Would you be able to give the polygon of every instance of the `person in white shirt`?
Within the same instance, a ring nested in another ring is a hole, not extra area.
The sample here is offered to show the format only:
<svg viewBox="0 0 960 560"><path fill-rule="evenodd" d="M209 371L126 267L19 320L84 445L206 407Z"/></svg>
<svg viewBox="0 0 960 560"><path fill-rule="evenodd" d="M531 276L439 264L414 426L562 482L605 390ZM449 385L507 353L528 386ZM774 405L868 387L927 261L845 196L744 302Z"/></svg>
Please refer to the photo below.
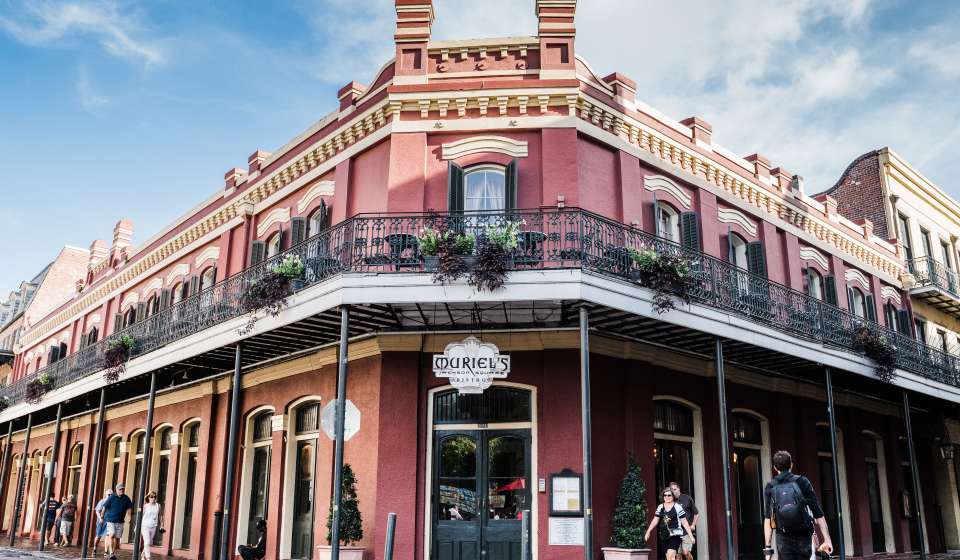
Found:
<svg viewBox="0 0 960 560"><path fill-rule="evenodd" d="M157 501L157 493L152 491L146 496L147 503L143 504L141 525L142 543L143 549L141 557L146 560L151 559L150 548L157 530L162 524L162 513L160 504Z"/></svg>
<svg viewBox="0 0 960 560"><path fill-rule="evenodd" d="M95 512L97 519L95 538L94 545L94 550L96 550L101 540L106 534L107 524L103 517L104 505L108 498L113 495L113 489L108 489L105 493L104 498L97 503L95 507Z"/></svg>

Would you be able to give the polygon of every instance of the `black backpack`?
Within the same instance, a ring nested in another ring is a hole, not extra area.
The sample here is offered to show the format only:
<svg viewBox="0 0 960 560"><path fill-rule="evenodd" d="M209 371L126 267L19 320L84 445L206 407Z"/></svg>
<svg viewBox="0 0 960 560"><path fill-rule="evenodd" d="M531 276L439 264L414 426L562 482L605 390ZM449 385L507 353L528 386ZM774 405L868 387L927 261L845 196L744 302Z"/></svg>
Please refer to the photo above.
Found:
<svg viewBox="0 0 960 560"><path fill-rule="evenodd" d="M776 522L777 531L787 534L795 535L812 534L813 528L812 520L807 508L806 501L797 482L800 477L795 475L789 479L774 485L772 489L772 507Z"/></svg>

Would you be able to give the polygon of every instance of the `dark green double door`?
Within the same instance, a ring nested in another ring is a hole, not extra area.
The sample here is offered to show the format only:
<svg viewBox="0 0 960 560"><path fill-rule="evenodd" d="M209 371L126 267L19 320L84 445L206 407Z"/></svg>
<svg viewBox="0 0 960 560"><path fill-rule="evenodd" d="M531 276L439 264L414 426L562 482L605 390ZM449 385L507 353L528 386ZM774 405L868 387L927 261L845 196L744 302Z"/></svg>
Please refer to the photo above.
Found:
<svg viewBox="0 0 960 560"><path fill-rule="evenodd" d="M530 473L530 431L525 429L510 430L439 430L434 433L432 497L433 521L431 558L439 560L519 560L521 556L521 512L531 508Z"/></svg>

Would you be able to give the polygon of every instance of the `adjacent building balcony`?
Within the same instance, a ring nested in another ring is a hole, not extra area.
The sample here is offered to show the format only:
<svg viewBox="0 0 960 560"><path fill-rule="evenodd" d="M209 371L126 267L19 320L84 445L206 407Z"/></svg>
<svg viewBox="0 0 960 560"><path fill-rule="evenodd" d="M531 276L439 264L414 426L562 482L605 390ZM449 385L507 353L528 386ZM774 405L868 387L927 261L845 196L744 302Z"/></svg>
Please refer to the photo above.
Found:
<svg viewBox="0 0 960 560"><path fill-rule="evenodd" d="M960 317L960 276L946 265L929 257L920 257L910 261L910 270L916 279L916 283L911 290L911 296L924 301L928 304L945 312Z"/></svg>
<svg viewBox="0 0 960 560"><path fill-rule="evenodd" d="M821 355L840 353L859 364L869 364L854 340L864 326L876 332L896 349L896 367L921 379L960 388L960 359L812 297L705 254L691 250L638 229L577 208L480 213L367 214L354 216L275 256L101 340L0 389L0 395L10 405L23 402L27 383L43 373L49 376L56 387L81 386L104 370L105 350L124 333L133 337L132 361L175 368L170 375L189 375L192 368L213 374L232 368L234 355L231 345L243 340L245 361L259 365L338 340L338 321L332 292L354 289L360 279L375 298L355 311L351 335L416 328L435 329L441 321L458 328L481 320L484 327L564 328L572 315L564 302L590 299L583 295L604 290L622 302L597 315L608 318L598 326L626 336L640 336L693 352L702 341L686 305L661 317L651 312L645 317L627 309L642 297L650 299L633 257L644 250L682 257L694 278L690 306L778 332L779 351L763 336L737 342L745 347L743 358L776 370L798 361L783 353L784 347L806 345ZM518 226L517 247L509 254L508 267L525 289L516 301L496 303L499 293L484 294L486 308L480 309L463 286L447 286L459 299L439 301L417 237L427 228L472 233L482 241L489 226L510 224ZM327 302L311 311L279 311L296 316L285 322L261 319L266 324L251 334L235 327L250 312L249 290L288 255L296 255L305 266L303 284L294 295L316 293ZM562 276L576 275L579 291L563 291ZM166 362L152 357L178 354ZM809 365L823 360L802 358Z"/></svg>

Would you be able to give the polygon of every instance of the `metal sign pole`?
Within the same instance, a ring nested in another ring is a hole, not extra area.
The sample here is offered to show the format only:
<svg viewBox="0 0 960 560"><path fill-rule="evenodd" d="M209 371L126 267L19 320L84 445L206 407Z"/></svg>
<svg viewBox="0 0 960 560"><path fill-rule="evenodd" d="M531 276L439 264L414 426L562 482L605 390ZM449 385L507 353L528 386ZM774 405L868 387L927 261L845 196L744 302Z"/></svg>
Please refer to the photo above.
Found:
<svg viewBox="0 0 960 560"><path fill-rule="evenodd" d="M584 548L584 559L593 560L593 525L592 502L592 452L590 378L589 339L589 325L588 310L584 305L579 308L580 340L581 391L581 416L583 468Z"/></svg>
<svg viewBox="0 0 960 560"><path fill-rule="evenodd" d="M835 506L838 518L839 535L831 535L832 538L837 538L839 558L845 560L845 541L843 531L844 524L843 519L842 501L840 489L839 468L839 457L837 448L836 433L837 433L834 402L834 395L832 381L832 375L831 368L826 367L825 374L828 404L828 413L832 459L831 458L835 492Z"/></svg>
<svg viewBox="0 0 960 560"><path fill-rule="evenodd" d="M725 377L722 339L718 336L715 340L715 365L717 377L718 391L719 422L720 426L723 476L723 490L724 496L727 560L734 560L735 556L733 536L732 507L730 480L731 469L730 460L729 435L727 416L727 406L725 388Z"/></svg>
<svg viewBox="0 0 960 560"><path fill-rule="evenodd" d="M223 511L219 559L225 559L230 558L230 537L229 539L232 502L231 498L234 484L234 478L236 454L236 445L239 429L239 423L242 347L242 343L237 343L235 351L235 367L232 381L230 409L229 432L225 479L223 491Z"/></svg>

